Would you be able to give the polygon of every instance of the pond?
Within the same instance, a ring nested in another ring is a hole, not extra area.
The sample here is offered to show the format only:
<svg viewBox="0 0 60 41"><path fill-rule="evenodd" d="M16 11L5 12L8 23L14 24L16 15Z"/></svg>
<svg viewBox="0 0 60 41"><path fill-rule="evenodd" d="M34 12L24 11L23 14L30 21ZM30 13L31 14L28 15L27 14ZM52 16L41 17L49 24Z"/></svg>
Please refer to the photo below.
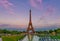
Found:
<svg viewBox="0 0 60 41"><path fill-rule="evenodd" d="M0 41L2 41L2 38L0 38Z"/></svg>
<svg viewBox="0 0 60 41"><path fill-rule="evenodd" d="M35 36L27 36L21 41L39 41L39 37Z"/></svg>
<svg viewBox="0 0 60 41"><path fill-rule="evenodd" d="M35 35L25 35L27 36L23 39L19 41L60 41L60 39L53 39L49 37L39 37Z"/></svg>

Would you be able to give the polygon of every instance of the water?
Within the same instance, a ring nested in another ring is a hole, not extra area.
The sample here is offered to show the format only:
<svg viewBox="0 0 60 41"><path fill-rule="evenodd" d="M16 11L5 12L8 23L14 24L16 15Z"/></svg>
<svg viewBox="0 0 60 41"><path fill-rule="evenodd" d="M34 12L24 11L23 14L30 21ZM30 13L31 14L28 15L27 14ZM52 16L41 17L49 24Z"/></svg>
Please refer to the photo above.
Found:
<svg viewBox="0 0 60 41"><path fill-rule="evenodd" d="M22 40L19 41L39 41L39 37L35 36L32 37L34 38L28 38L28 36L27 36Z"/></svg>
<svg viewBox="0 0 60 41"><path fill-rule="evenodd" d="M0 41L2 41L2 38L0 38Z"/></svg>
<svg viewBox="0 0 60 41"><path fill-rule="evenodd" d="M60 39L53 39L48 36L49 37L39 37L35 35L28 35L23 39L19 41L60 41Z"/></svg>
<svg viewBox="0 0 60 41"><path fill-rule="evenodd" d="M39 41L39 37L38 36L34 36L32 41Z"/></svg>

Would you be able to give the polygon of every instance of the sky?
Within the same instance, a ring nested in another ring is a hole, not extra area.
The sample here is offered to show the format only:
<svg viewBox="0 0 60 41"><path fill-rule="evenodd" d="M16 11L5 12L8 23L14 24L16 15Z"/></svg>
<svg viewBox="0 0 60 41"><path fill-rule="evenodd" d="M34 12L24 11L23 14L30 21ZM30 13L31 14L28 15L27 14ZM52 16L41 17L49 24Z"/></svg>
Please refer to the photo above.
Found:
<svg viewBox="0 0 60 41"><path fill-rule="evenodd" d="M29 11L31 8L32 14L32 21L33 25L38 27L41 26L55 25L60 25L60 0L0 0L0 25L3 24L17 25L25 27L26 26L28 26L29 20Z"/></svg>

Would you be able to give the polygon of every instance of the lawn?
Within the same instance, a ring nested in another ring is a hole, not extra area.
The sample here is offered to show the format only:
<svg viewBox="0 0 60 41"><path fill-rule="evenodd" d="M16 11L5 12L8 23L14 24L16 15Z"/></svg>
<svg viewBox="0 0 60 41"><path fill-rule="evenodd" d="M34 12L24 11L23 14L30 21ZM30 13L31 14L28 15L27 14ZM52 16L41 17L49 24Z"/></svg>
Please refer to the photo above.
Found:
<svg viewBox="0 0 60 41"><path fill-rule="evenodd" d="M52 39L60 39L60 35L58 36L51 36Z"/></svg>
<svg viewBox="0 0 60 41"><path fill-rule="evenodd" d="M21 35L19 36L15 35L17 36L2 36L2 40L5 41L16 41L20 40L24 38L25 37Z"/></svg>
<svg viewBox="0 0 60 41"><path fill-rule="evenodd" d="M44 36L49 37L51 37L53 39L60 39L60 35L55 35L57 36L52 35L48 35L42 34L41 36L41 34L37 36L42 37L46 37Z"/></svg>

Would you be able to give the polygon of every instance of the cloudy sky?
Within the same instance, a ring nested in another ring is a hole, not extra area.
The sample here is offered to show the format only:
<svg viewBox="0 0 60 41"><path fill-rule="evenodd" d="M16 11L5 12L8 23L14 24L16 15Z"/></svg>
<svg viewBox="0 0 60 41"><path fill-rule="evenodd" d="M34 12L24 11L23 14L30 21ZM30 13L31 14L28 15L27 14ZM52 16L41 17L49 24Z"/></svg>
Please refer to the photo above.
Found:
<svg viewBox="0 0 60 41"><path fill-rule="evenodd" d="M55 25L60 25L60 0L0 0L0 24L5 24L16 25L23 26L27 26L29 21L29 11L31 8L32 12L32 22L34 26L42 26Z"/></svg>

